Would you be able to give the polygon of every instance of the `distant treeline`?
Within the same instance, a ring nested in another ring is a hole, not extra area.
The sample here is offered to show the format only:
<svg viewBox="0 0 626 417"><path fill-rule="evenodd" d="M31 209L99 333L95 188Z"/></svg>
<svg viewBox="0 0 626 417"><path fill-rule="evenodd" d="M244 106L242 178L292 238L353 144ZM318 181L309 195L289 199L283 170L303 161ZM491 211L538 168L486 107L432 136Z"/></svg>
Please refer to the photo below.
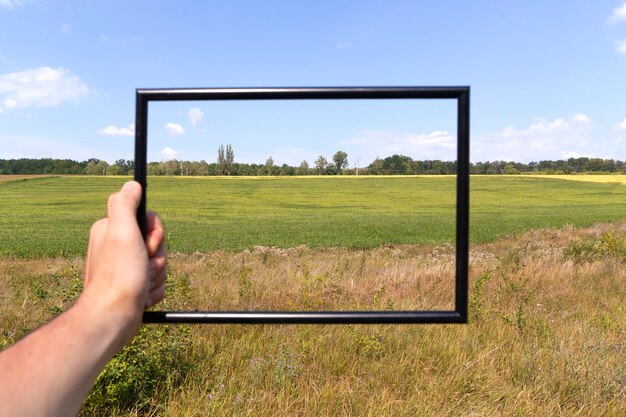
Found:
<svg viewBox="0 0 626 417"><path fill-rule="evenodd" d="M298 166L276 165L270 156L264 164L237 163L226 158L226 162L211 163L204 161L193 161L173 160L161 162L149 162L148 167L148 175L213 176L217 175L250 176L275 175L280 176L305 175L400 175L421 174L436 175L456 173L456 161L428 160L416 160L404 155L394 155L383 159L377 158L366 167L358 167L348 168L347 163L347 154L343 153L344 158L337 165L335 158L329 163L320 155L311 168L306 160ZM472 174L520 174L524 173L547 174L616 173L626 174L626 166L623 161L607 159L581 157L555 161L549 160L526 163L507 161L492 161L472 163L470 169ZM121 159L112 164L93 158L81 162L69 159L23 159L0 160L0 175L74 174L95 175L132 175L134 171L134 161Z"/></svg>

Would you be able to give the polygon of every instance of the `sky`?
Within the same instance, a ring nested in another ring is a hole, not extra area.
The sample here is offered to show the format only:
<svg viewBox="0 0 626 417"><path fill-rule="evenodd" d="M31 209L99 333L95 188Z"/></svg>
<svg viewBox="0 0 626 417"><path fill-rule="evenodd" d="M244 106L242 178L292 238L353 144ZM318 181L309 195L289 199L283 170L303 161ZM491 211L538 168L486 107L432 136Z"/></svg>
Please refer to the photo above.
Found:
<svg viewBox="0 0 626 417"><path fill-rule="evenodd" d="M470 157L472 161L513 160L523 162L584 156L626 160L626 2L577 0L377 1L140 1L0 0L0 159L49 157L81 160L96 158L110 161L133 158L135 88L374 86L471 86L471 122ZM374 158L402 154L418 159L456 159L456 108L453 100L354 100L346 101L308 101L188 102L151 103L149 113L148 160L181 159L215 161L219 144L232 144L237 162L263 163L270 155L276 164L297 165L305 159L310 165L321 154L329 160L338 149L348 153L349 166L367 166Z"/></svg>

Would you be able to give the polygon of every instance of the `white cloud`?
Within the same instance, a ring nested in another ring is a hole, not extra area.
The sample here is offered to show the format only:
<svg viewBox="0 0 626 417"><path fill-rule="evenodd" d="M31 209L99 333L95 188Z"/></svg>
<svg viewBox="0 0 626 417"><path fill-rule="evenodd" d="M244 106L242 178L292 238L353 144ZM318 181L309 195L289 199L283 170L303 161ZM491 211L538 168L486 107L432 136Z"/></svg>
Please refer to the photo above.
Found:
<svg viewBox="0 0 626 417"><path fill-rule="evenodd" d="M175 159L177 156L177 152L173 149L169 147L166 147L159 152L164 160L168 160Z"/></svg>
<svg viewBox="0 0 626 417"><path fill-rule="evenodd" d="M184 134L184 129L181 125L176 123L169 122L165 124L166 131L167 130L170 135L180 135Z"/></svg>
<svg viewBox="0 0 626 417"><path fill-rule="evenodd" d="M526 129L518 129L512 126L507 127L500 132L481 135L476 135L472 139L471 147L472 161L503 160L509 161L513 160L522 162L534 160L551 159L561 159L569 155L588 155L595 152L591 145L598 147L598 143L590 141L589 134L593 124L590 117L582 113L577 113L568 119L560 117L550 121L539 118Z"/></svg>
<svg viewBox="0 0 626 417"><path fill-rule="evenodd" d="M125 128L119 128L115 126L110 125L103 129L99 131L99 133L110 136L134 136L135 132L135 127L134 123Z"/></svg>
<svg viewBox="0 0 626 417"><path fill-rule="evenodd" d="M23 2L20 0L0 0L0 7L10 10L14 10L17 6L21 6Z"/></svg>
<svg viewBox="0 0 626 417"><path fill-rule="evenodd" d="M68 33L72 30L72 26L68 24L62 24L59 29L60 29L60 31L64 33Z"/></svg>
<svg viewBox="0 0 626 417"><path fill-rule="evenodd" d="M89 92L88 87L76 76L66 69L60 68L41 67L34 69L4 74L0 74L0 96L4 95L0 108L9 109L35 107L48 107L55 106L65 101L75 101Z"/></svg>
<svg viewBox="0 0 626 417"><path fill-rule="evenodd" d="M199 122L204 118L204 114L202 110L199 108L190 108L187 114L190 121L193 127L196 127Z"/></svg>
<svg viewBox="0 0 626 417"><path fill-rule="evenodd" d="M560 152L562 160L563 159L575 158L579 158L583 156L583 155L577 152L573 151L562 151Z"/></svg>
<svg viewBox="0 0 626 417"><path fill-rule="evenodd" d="M609 19L610 22L615 23L625 20L626 20L626 1L623 5L613 10L613 11L610 18Z"/></svg>
<svg viewBox="0 0 626 417"><path fill-rule="evenodd" d="M591 122L591 118L585 114L581 113L577 113L572 117L572 121L580 123L589 123Z"/></svg>
<svg viewBox="0 0 626 417"><path fill-rule="evenodd" d="M336 48L340 50L350 47L352 44L352 42L349 42L344 41L337 43Z"/></svg>
<svg viewBox="0 0 626 417"><path fill-rule="evenodd" d="M626 40L622 40L624 41L619 42L617 46L616 47L616 51L621 54L626 54Z"/></svg>
<svg viewBox="0 0 626 417"><path fill-rule="evenodd" d="M419 160L429 159L456 160L456 136L446 131L436 131L426 134L419 134L402 131L364 131L353 138L341 141L337 144L344 147L349 155L354 155L353 160L372 160L376 157L386 157L395 154L403 154Z"/></svg>
<svg viewBox="0 0 626 417"><path fill-rule="evenodd" d="M626 118L622 120L622 121L617 123L614 128L616 129L614 130L626 130Z"/></svg>

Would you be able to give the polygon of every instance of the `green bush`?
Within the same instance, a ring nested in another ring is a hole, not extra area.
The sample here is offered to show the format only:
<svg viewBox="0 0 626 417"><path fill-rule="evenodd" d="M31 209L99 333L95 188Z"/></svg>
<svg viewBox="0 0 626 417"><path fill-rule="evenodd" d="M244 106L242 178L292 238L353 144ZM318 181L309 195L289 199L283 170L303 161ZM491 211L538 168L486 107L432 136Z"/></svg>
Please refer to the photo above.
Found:
<svg viewBox="0 0 626 417"><path fill-rule="evenodd" d="M162 403L163 398L158 398L169 389L181 384L191 366L188 353L191 342L189 327L175 327L159 325L143 325L132 342L111 360L97 379L84 405L81 415L112 415L117 411L134 409L141 414L150 410L150 404Z"/></svg>
<svg viewBox="0 0 626 417"><path fill-rule="evenodd" d="M565 259L572 260L575 264L579 264L596 261L610 257L614 257L626 263L626 239L609 232L604 234L598 239L574 240L566 247L563 254Z"/></svg>

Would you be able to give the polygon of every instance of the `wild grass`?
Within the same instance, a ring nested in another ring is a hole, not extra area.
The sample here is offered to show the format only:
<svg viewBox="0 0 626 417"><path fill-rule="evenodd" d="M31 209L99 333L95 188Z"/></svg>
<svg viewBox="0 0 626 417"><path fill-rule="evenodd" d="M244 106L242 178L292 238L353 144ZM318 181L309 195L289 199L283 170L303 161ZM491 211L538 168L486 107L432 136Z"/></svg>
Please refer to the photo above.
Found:
<svg viewBox="0 0 626 417"><path fill-rule="evenodd" d="M127 349L107 375L113 387L104 401L92 396L82 415L247 416L619 416L626 414L626 313L622 299L626 291L626 222L617 222L584 229L569 227L526 232L516 237L472 245L470 260L470 323L466 325L424 326L399 325L339 326L268 325L146 326L135 348L150 354L130 356ZM378 309L392 308L408 301L445 305L450 299L450 288L439 272L450 268L449 249L446 245L390 245L376 249L258 248L240 252L222 250L192 254L174 253L170 262L168 294L162 308L175 309L286 306L334 307L337 300ZM3 258L0 267L0 342L5 346L69 306L79 290L84 262L80 257L28 259ZM138 378L137 368L157 378L155 385L141 384L143 391L129 394L134 401L123 402L123 388ZM134 372L119 372L134 359ZM165 357L174 357L171 363L158 362ZM179 357L168 346L175 344Z"/></svg>
<svg viewBox="0 0 626 417"><path fill-rule="evenodd" d="M144 326L138 338L105 369L87 401L82 415L238 416L242 415L349 416L623 416L626 412L626 314L623 303L626 286L626 228L624 206L626 187L620 182L567 181L562 178L484 176L471 178L470 324L442 326L219 326ZM176 178L151 178L148 205L160 213L166 225L170 250L168 292L161 309L274 309L297 310L346 309L449 309L453 301L454 177L283 178ZM37 177L0 180L0 349L7 346L69 307L81 290L88 230L92 222L105 215L106 198L129 178L105 177Z"/></svg>
<svg viewBox="0 0 626 417"><path fill-rule="evenodd" d="M258 246L289 248L305 245L312 248L329 247L371 249L387 245L417 244L436 245L455 242L455 178L450 176L375 177L338 177L203 178L165 177L149 178L148 207L158 212L166 225L170 249L180 253L208 252L217 250L240 251ZM118 189L127 178L67 176L65 177L23 179L18 182L0 182L0 256L36 257L41 256L84 256L90 224L105 214L107 196ZM485 242L539 228L560 227L569 224L579 227L588 227L595 223L624 220L625 184L579 182L529 176L478 176L471 179L471 241Z"/></svg>

